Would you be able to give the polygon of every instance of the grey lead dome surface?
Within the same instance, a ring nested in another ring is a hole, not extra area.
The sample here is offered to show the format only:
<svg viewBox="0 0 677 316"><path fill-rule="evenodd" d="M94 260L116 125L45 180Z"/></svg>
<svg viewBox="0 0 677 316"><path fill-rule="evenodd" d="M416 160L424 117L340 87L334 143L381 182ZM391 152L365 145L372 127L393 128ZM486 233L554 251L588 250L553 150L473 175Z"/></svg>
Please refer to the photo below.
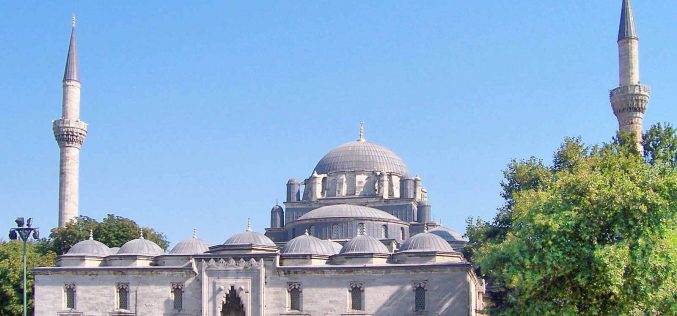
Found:
<svg viewBox="0 0 677 316"><path fill-rule="evenodd" d="M178 243L170 252L170 254L175 255L186 255L201 254L206 252L209 250L209 246L207 242L203 240L196 238L192 238L190 239L184 240Z"/></svg>
<svg viewBox="0 0 677 316"><path fill-rule="evenodd" d="M89 256L104 257L112 254L111 249L104 244L98 241L92 239L88 239L79 242L72 246L69 250L65 255L68 256Z"/></svg>
<svg viewBox="0 0 677 316"><path fill-rule="evenodd" d="M314 219L333 218L343 218L347 217L352 218L367 218L384 220L395 221L400 221L398 218L384 211L370 207L346 204L338 204L334 205L330 205L317 208L299 217L297 221Z"/></svg>
<svg viewBox="0 0 677 316"><path fill-rule="evenodd" d="M156 256L164 254L164 250L159 246L153 242L147 239L139 238L127 242L118 250L117 254L132 254L137 255Z"/></svg>
<svg viewBox="0 0 677 316"><path fill-rule="evenodd" d="M433 234L429 232L425 232L413 236L406 240L400 247L399 252L454 252L453 248L441 237L437 235Z"/></svg>
<svg viewBox="0 0 677 316"><path fill-rule="evenodd" d="M364 141L353 141L339 146L329 152L319 161L314 170L319 174L326 174L334 172L357 171L378 171L398 174L403 176L409 174L409 171L402 159L389 149L381 145Z"/></svg>
<svg viewBox="0 0 677 316"><path fill-rule="evenodd" d="M282 251L282 254L314 255L323 255L330 256L334 254L333 248L322 240L318 238L305 234L294 238L288 242L287 242Z"/></svg>
<svg viewBox="0 0 677 316"><path fill-rule="evenodd" d="M465 241L460 233L446 227L440 226L428 231L430 233L437 235L441 237L448 242L459 241Z"/></svg>
<svg viewBox="0 0 677 316"><path fill-rule="evenodd" d="M346 243L341 249L340 254L389 254L387 247L377 239L373 237L366 235L358 235Z"/></svg>
<svg viewBox="0 0 677 316"><path fill-rule="evenodd" d="M237 245L246 246L244 245L259 246L265 246L276 247L275 243L272 240L261 233L250 231L246 231L234 235L225 241L223 245L229 245L233 246Z"/></svg>

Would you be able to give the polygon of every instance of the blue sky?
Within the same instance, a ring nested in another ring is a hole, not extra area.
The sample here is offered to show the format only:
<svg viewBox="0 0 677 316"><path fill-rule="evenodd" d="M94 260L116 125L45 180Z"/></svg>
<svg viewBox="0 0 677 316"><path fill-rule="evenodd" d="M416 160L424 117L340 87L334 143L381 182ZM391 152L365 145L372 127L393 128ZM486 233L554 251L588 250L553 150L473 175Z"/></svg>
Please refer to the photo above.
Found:
<svg viewBox="0 0 677 316"><path fill-rule="evenodd" d="M616 38L621 1L293 1L246 2L206 1L66 2L7 1L0 4L1 72L0 91L3 119L0 146L0 228L7 232L15 216L32 216L45 233L58 223L58 147L52 136L51 121L61 116L61 83L70 32L71 13L77 14L77 36L82 86L82 118L90 127L81 155L80 213L99 219L112 212L166 233L172 244L189 237L194 227L202 238L215 245L245 228L248 216L257 232L269 226L269 211L277 199L283 202L287 178L308 178L318 160L331 149L357 137L360 120L365 122L367 140L386 145L404 159L412 173L420 175L429 192L435 220L464 233L466 217L492 218L502 201L499 196L502 171L510 159L536 156L548 161L565 136L581 136L586 143L609 142L618 126L608 101L608 91L618 85ZM677 117L677 7L673 0L633 1L640 42L641 80L653 88L644 127L657 122L674 122Z"/></svg>

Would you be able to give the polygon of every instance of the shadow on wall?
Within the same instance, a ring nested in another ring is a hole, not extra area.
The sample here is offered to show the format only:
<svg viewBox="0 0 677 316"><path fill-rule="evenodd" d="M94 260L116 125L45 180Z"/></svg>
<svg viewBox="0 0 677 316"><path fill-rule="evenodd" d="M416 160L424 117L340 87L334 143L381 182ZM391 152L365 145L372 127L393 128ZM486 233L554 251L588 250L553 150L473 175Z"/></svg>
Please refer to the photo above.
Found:
<svg viewBox="0 0 677 316"><path fill-rule="evenodd" d="M426 294L426 307L425 311L419 312L414 312L415 300L415 292L411 285L407 285L401 286L387 298L386 302L375 311L373 315L377 316L394 315L469 315L469 308L471 308L469 301L468 287L462 282L458 282L452 286L448 284L437 284L433 281L428 283ZM367 296L366 301L370 300ZM428 277L435 278L432 275Z"/></svg>

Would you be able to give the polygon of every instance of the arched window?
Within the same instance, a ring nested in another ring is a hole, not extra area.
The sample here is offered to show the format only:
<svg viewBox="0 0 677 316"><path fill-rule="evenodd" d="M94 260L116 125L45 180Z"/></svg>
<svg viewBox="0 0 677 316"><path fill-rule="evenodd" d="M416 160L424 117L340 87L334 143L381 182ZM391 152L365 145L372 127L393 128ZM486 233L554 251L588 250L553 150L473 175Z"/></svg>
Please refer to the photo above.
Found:
<svg viewBox="0 0 677 316"><path fill-rule="evenodd" d="M349 291L351 300L351 310L364 310L364 292L363 283L359 282L351 282Z"/></svg>
<svg viewBox="0 0 677 316"><path fill-rule="evenodd" d="M363 223L358 223L357 228L357 234L360 235L366 235L366 231L365 224Z"/></svg>
<svg viewBox="0 0 677 316"><path fill-rule="evenodd" d="M126 283L120 283L117 285L118 303L118 309L122 309L125 310L129 309L129 285Z"/></svg>
<svg viewBox="0 0 677 316"><path fill-rule="evenodd" d="M180 310L182 309L183 297L183 284L181 283L172 283L172 290L173 306L175 310Z"/></svg>
<svg viewBox="0 0 677 316"><path fill-rule="evenodd" d="M338 224L333 224L332 227L331 238L334 239L338 239L340 235L340 228Z"/></svg>
<svg viewBox="0 0 677 316"><path fill-rule="evenodd" d="M289 303L289 309L295 311L301 311L301 284L296 282L291 282L293 283L288 283Z"/></svg>
<svg viewBox="0 0 677 316"><path fill-rule="evenodd" d="M421 312L426 310L426 301L427 281L417 281L413 283L414 291L414 311Z"/></svg>
<svg viewBox="0 0 677 316"><path fill-rule="evenodd" d="M308 234L311 236L315 236L315 229L314 225L312 225L308 227Z"/></svg>
<svg viewBox="0 0 677 316"><path fill-rule="evenodd" d="M388 231L387 224L386 226L385 224L381 226L381 237L385 239L389 238L388 235Z"/></svg>
<svg viewBox="0 0 677 316"><path fill-rule="evenodd" d="M405 240L406 238L406 234L405 229L403 226L400 230L400 234L401 234L400 238L401 240Z"/></svg>
<svg viewBox="0 0 677 316"><path fill-rule="evenodd" d="M75 284L66 284L64 289L65 293L65 308L68 309L75 309Z"/></svg>

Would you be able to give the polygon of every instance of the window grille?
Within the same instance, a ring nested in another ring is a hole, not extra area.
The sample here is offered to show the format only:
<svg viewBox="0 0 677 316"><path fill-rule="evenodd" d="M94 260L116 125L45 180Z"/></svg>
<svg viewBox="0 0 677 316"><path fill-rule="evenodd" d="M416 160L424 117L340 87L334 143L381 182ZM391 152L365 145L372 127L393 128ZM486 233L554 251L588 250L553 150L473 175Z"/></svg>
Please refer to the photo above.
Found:
<svg viewBox="0 0 677 316"><path fill-rule="evenodd" d="M315 236L315 228L312 224L311 226L309 226L308 230L308 234L311 236Z"/></svg>
<svg viewBox="0 0 677 316"><path fill-rule="evenodd" d="M427 281L414 281L413 285L415 297L414 302L414 310L417 312L421 312L426 310L426 297L427 285Z"/></svg>
<svg viewBox="0 0 677 316"><path fill-rule="evenodd" d="M75 285L73 284L66 284L65 287L65 308L68 309L75 309Z"/></svg>
<svg viewBox="0 0 677 316"><path fill-rule="evenodd" d="M387 239L388 237L388 232L387 225L382 225L381 228L381 237Z"/></svg>
<svg viewBox="0 0 677 316"><path fill-rule="evenodd" d="M332 227L332 233L331 238L336 239L338 239L340 234L340 229L338 224L333 224Z"/></svg>
<svg viewBox="0 0 677 316"><path fill-rule="evenodd" d="M365 224L363 223L358 223L357 229L358 231L358 235L366 235L366 231Z"/></svg>
<svg viewBox="0 0 677 316"><path fill-rule="evenodd" d="M299 311L301 311L301 284L299 283L293 282L295 283L288 283L288 289L290 301L290 310Z"/></svg>
<svg viewBox="0 0 677 316"><path fill-rule="evenodd" d="M400 230L401 238L399 239L404 240L406 239L405 228L402 227Z"/></svg>
<svg viewBox="0 0 677 316"><path fill-rule="evenodd" d="M182 309L183 297L183 286L185 286L181 283L172 283L173 306L175 310L180 310Z"/></svg>
<svg viewBox="0 0 677 316"><path fill-rule="evenodd" d="M122 283L117 285L118 297L118 309L122 309L127 310L129 307L129 285L125 283L123 285Z"/></svg>
<svg viewBox="0 0 677 316"><path fill-rule="evenodd" d="M350 286L351 308L353 310L364 310L364 296L363 298L364 292L363 283L357 282L351 282Z"/></svg>

